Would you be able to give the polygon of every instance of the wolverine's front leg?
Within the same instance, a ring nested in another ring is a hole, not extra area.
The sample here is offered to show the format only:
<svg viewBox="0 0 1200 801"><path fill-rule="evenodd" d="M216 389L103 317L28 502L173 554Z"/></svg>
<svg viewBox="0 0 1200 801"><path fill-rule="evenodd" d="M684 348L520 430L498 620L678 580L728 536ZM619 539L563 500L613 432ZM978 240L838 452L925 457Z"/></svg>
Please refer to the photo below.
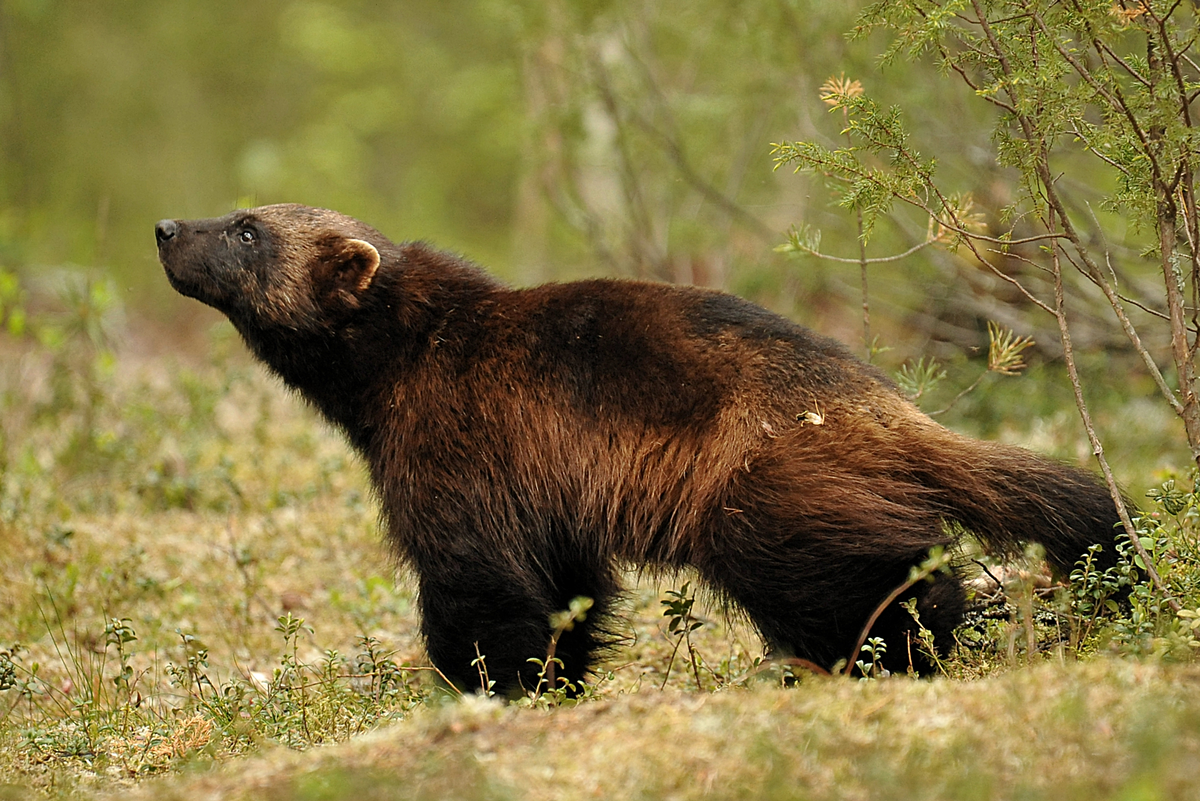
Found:
<svg viewBox="0 0 1200 801"><path fill-rule="evenodd" d="M608 644L603 625L619 587L609 562L577 553L560 539L550 538L561 550L553 554L527 554L518 562L510 554L460 553L417 564L423 632L431 661L458 687L467 692L483 687L483 671L497 694L511 698L537 689L542 665L551 656L557 660L553 668L556 689L564 680L576 687L591 667L597 653ZM586 613L555 632L551 618L581 595L593 601Z"/></svg>
<svg viewBox="0 0 1200 801"><path fill-rule="evenodd" d="M468 692L484 689L486 680L493 682L495 693L514 698L537 684L538 667L529 658L544 658L550 640L549 617L552 611L547 602L523 582L520 576L504 571L464 565L445 565L439 569L419 571L419 602L422 614L422 629L429 657L436 667L461 690Z"/></svg>

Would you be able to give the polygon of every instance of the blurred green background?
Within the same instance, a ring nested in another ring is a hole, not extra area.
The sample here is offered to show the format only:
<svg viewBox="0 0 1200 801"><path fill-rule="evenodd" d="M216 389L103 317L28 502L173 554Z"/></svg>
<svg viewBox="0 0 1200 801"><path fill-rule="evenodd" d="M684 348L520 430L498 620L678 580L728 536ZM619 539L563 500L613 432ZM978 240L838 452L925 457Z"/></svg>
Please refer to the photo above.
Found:
<svg viewBox="0 0 1200 801"><path fill-rule="evenodd" d="M817 227L826 253L858 257L854 216L837 207L821 177L773 170L770 143L800 138L838 145L841 119L819 99L819 87L833 75L861 80L870 96L903 109L916 149L936 159L946 192L970 192L989 225L1015 197L1014 178L994 165L991 109L928 63L878 65L883 39L847 40L860 4L810 0L654 2L650 0L431 0L387 3L343 0L5 0L0 3L0 269L19 278L29 309L61 303L63 285L82 280L107 288L125 343L147 352L206 352L220 316L171 292L157 263L151 227L159 218L216 216L236 207L286 201L334 208L369 222L396 240L421 239L466 255L517 285L599 274L706 284L739 293L863 350L858 266L784 257L774 252L793 223ZM890 350L877 357L888 370L922 354L963 366L986 350L988 318L1036 339L1033 380L998 382L960 404L945 421L987 436L1017 424L1022 442L1087 461L1069 390L1059 373L1056 325L977 264L941 248L927 248L910 258L871 269L872 330ZM1105 395L1121 386L1100 423L1129 434L1141 451L1139 469L1171 462L1161 436L1176 437L1169 416L1130 405L1152 394L1117 328L1087 304L1098 294L1082 286L1075 334L1090 384ZM900 210L877 227L868 255L898 253L925 239L926 221ZM1133 241L1130 275L1155 280L1138 262ZM1075 187L1086 202L1100 198L1102 186ZM952 372L947 397L972 379ZM1116 237L1125 235L1121 220L1104 220ZM1057 420L1042 437L1037 421Z"/></svg>
<svg viewBox="0 0 1200 801"><path fill-rule="evenodd" d="M849 219L825 206L818 181L772 170L769 143L801 137L837 138L838 126L818 97L818 86L828 77L846 70L896 101L919 108L934 79L918 87L908 66L877 72L868 44L846 44L856 5L789 0L774 2L534 2L502 0L385 3L311 0L4 0L0 14L0 257L7 268L35 275L49 267L90 268L112 276L121 295L142 314L173 321L186 306L172 296L157 266L150 228L158 218L214 216L241 205L288 201L330 207L364 219L396 239L420 238L470 256L509 280L524 283L583 274L627 274L716 285L761 295L790 312L797 294L829 291L823 266L788 266L772 254L788 226L802 219L829 227L826 241L855 250ZM986 117L970 133L969 112L939 103L937 124L912 121L929 136L924 147L968 155L974 147L988 163ZM853 292L858 277L841 268Z"/></svg>

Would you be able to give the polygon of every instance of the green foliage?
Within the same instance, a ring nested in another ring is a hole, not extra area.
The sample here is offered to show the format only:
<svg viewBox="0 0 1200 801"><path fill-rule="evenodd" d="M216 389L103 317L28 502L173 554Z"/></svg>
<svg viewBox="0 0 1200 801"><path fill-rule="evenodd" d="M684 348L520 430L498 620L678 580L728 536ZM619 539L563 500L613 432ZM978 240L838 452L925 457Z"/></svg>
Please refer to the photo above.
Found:
<svg viewBox="0 0 1200 801"><path fill-rule="evenodd" d="M928 412L932 416L942 415L982 385L985 378L992 373L1004 376L1018 375L1026 368L1021 352L1033 346L1033 340L1028 337L1019 337L1011 330L1003 327L993 321L988 321L989 348L987 365L974 381L959 392L940 410ZM934 390L947 378L947 371L934 359L921 356L915 364L909 362L901 366L895 377L898 386L915 404Z"/></svg>
<svg viewBox="0 0 1200 801"><path fill-rule="evenodd" d="M1200 559L1196 559L1200 516L1194 489L1183 491L1173 478L1148 493L1155 506L1135 520L1141 544L1164 582L1169 596L1175 598L1182 608L1175 612L1147 577L1144 560L1127 540L1116 541L1117 565L1101 570L1097 562L1103 546L1095 545L1078 562L1064 583L1045 585L1040 577L1040 556L1009 569L997 594L985 594L976 599L976 609L967 627L958 631L959 640L968 647L959 650L947 667L951 675L975 675L998 664L1025 662L1047 656L1082 658L1100 655L1192 662L1200 652L1200 640L1196 636L1200 602Z"/></svg>
<svg viewBox="0 0 1200 801"><path fill-rule="evenodd" d="M993 138L999 164L1016 172L1022 191L997 213L1000 231L987 230L969 195L945 189L934 161L920 155L897 109L884 110L857 81L831 80L821 98L844 117L845 147L830 147L808 140L774 145L775 162L824 175L841 191L841 205L858 213L864 240L899 201L929 220L927 240L961 250L1032 303L1055 316L1069 370L1076 373L1071 332L1079 309L1095 305L1083 287L1100 287L1114 334L1120 332L1155 382L1167 405L1183 419L1193 460L1200 459L1200 398L1194 352L1188 345L1185 298L1195 293L1200 279L1200 216L1194 196L1194 178L1200 146L1191 108L1200 73L1187 51L1195 37L1197 18L1191 7L1163 1L1126 6L1098 3L1009 0L986 4L952 1L935 3L879 2L863 10L854 32L859 38L881 28L893 35L882 59L933 57L944 74L953 74L997 113ZM1165 290L1149 297L1133 297L1122 274L1143 272L1139 259L1156 258ZM1009 357L1018 368L1023 340L993 337L992 365ZM1170 355L1148 348L1139 330L1157 329L1171 344ZM793 235L792 250L817 255L815 234ZM1077 401L1103 468L1104 459L1080 389ZM1158 362L1169 360L1175 371L1177 391L1165 380ZM1051 282L1027 273L1026 265L1040 266ZM1103 218L1092 208L1095 194L1102 198ZM865 305L867 258L861 257Z"/></svg>
<svg viewBox="0 0 1200 801"><path fill-rule="evenodd" d="M946 378L947 373L936 360L922 356L915 364L911 363L904 364L896 375L897 384L908 397L915 402Z"/></svg>
<svg viewBox="0 0 1200 801"><path fill-rule="evenodd" d="M988 370L1003 375L1014 375L1020 373L1025 367L1021 353L1035 344L1031 337L1018 336L1011 329L1007 329L992 321L988 321L989 341Z"/></svg>
<svg viewBox="0 0 1200 801"><path fill-rule="evenodd" d="M880 216L888 213L896 200L928 205L936 167L936 160L925 159L910 146L908 133L900 122L901 113L898 108L882 109L865 95L846 93L836 97L832 110L846 112L849 121L844 131L854 144L844 148L830 148L811 142L787 142L772 144L772 155L777 166L796 164L798 169L812 170L830 179L841 190L839 204L845 208L861 211L863 215L863 239L869 238ZM887 166L874 166L863 161L863 155L879 157Z"/></svg>

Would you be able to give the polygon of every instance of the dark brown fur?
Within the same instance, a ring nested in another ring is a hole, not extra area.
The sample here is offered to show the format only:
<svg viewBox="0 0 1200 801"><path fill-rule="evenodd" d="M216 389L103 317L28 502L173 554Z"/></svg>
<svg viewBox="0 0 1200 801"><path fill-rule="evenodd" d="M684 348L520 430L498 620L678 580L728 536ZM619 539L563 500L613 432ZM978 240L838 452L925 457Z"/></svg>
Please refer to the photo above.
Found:
<svg viewBox="0 0 1200 801"><path fill-rule="evenodd" d="M605 641L621 565L658 569L695 568L719 594L744 609L773 648L828 666L847 656L869 614L932 547L950 541L945 522L958 522L1004 553L1036 540L1059 571L1067 571L1091 543L1102 543L1111 556L1117 514L1107 492L1092 475L1016 448L968 439L939 426L911 405L881 373L855 359L841 345L735 297L696 288L603 279L510 290L472 265L421 244L395 244L368 226L335 212L282 204L238 212L213 220L160 222L156 230L161 261L174 288L224 311L257 356L343 430L371 467L391 541L418 577L424 634L432 661L460 686L477 686L476 645L501 693L532 686L536 669L526 660L547 654L550 615L581 594L596 600L592 614L557 644L568 680L582 678ZM923 621L945 649L962 614L963 590L953 575L913 589ZM903 669L910 616L894 607L874 627L893 647L893 667Z"/></svg>

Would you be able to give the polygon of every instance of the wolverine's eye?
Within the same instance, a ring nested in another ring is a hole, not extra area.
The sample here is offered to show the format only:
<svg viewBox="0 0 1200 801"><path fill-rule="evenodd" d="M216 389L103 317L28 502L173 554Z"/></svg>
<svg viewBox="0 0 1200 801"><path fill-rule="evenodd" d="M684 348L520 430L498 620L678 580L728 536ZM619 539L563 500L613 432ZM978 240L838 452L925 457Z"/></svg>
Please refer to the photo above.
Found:
<svg viewBox="0 0 1200 801"><path fill-rule="evenodd" d="M238 236L239 240L244 244L252 244L256 241L256 236L254 232L248 229L243 229Z"/></svg>

